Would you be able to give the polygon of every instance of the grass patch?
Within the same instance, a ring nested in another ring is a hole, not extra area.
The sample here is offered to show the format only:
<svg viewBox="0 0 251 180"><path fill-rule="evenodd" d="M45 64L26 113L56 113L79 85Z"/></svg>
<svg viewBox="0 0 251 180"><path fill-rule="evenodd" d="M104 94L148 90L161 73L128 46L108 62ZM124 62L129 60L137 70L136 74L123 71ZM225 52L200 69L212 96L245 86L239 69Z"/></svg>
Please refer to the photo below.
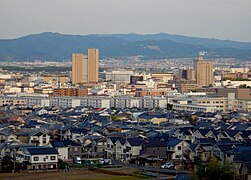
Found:
<svg viewBox="0 0 251 180"><path fill-rule="evenodd" d="M142 179L138 177L124 176L118 176L116 177L102 178L98 178L84 179L87 180L135 180Z"/></svg>

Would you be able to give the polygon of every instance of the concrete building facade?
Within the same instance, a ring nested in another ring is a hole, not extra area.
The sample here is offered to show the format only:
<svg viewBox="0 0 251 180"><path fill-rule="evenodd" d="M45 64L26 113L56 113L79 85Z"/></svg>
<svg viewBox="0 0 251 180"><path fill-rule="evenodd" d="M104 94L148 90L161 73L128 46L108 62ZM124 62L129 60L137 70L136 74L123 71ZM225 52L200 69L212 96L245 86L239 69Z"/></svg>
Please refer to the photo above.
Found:
<svg viewBox="0 0 251 180"><path fill-rule="evenodd" d="M199 87L206 86L207 86L213 83L213 61L207 61L203 60L203 56L199 56L195 61L194 59L194 64L195 76L196 82Z"/></svg>
<svg viewBox="0 0 251 180"><path fill-rule="evenodd" d="M97 49L88 49L88 67L87 65L88 69L88 82L98 82L98 68L99 54L99 50Z"/></svg>
<svg viewBox="0 0 251 180"><path fill-rule="evenodd" d="M75 84L87 82L98 82L98 66L99 54L99 50L97 49L88 49L88 56L87 56L83 54L72 54L72 84Z"/></svg>

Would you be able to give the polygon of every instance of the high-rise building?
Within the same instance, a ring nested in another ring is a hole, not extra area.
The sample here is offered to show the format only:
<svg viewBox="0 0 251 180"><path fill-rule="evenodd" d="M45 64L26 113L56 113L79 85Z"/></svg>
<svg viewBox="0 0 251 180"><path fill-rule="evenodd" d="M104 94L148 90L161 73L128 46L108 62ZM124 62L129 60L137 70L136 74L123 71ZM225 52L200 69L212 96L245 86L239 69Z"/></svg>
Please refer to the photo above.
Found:
<svg viewBox="0 0 251 180"><path fill-rule="evenodd" d="M88 49L88 82L98 82L98 66L99 54L99 50L97 49Z"/></svg>
<svg viewBox="0 0 251 180"><path fill-rule="evenodd" d="M195 76L196 82L199 87L206 86L207 86L213 83L213 61L208 61L203 60L203 56L198 56L197 59L194 60L194 64Z"/></svg>
<svg viewBox="0 0 251 180"><path fill-rule="evenodd" d="M194 80L195 78L194 73L194 69L180 69L179 72L179 79Z"/></svg>
<svg viewBox="0 0 251 180"><path fill-rule="evenodd" d="M74 84L86 82L98 82L98 62L99 56L98 49L88 49L88 58L86 55L82 54L72 54L72 84Z"/></svg>
<svg viewBox="0 0 251 180"><path fill-rule="evenodd" d="M83 54L72 54L72 84L82 83L83 82L87 82L87 56L86 56Z"/></svg>

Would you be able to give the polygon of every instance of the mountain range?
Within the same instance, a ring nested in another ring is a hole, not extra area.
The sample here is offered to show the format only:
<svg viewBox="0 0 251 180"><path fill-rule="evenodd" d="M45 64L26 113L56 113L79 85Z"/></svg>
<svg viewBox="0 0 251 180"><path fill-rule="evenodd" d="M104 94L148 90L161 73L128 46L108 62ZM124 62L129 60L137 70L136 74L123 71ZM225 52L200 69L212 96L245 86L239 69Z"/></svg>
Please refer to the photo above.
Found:
<svg viewBox="0 0 251 180"><path fill-rule="evenodd" d="M208 38L190 37L186 36L161 33L157 34L148 34L144 35L136 34L104 34L82 35L69 35L57 33L45 32L43 33L30 35L15 39L0 39L0 61L22 61L41 60L56 61L71 60L71 53L86 53L88 48L100 48L100 58L121 58L129 56L137 56L139 55L144 59L173 58L193 58L197 56L199 51L207 51L207 58L234 58L244 60L251 60L251 42L242 42L227 40L212 39Z"/></svg>

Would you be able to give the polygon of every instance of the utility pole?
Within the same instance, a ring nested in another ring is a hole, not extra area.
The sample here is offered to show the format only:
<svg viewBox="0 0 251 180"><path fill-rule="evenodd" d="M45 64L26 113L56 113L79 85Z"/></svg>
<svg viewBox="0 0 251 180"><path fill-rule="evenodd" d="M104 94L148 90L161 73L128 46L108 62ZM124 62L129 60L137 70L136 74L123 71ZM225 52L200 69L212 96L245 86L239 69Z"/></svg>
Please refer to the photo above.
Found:
<svg viewBox="0 0 251 180"><path fill-rule="evenodd" d="M16 151L15 146L13 152L13 156L14 166L13 173L15 173L16 169Z"/></svg>
<svg viewBox="0 0 251 180"><path fill-rule="evenodd" d="M182 173L184 170L184 165L183 158L184 160L183 149L184 145L183 144L184 136L182 134L182 141L181 154L181 159L182 157L181 161L182 169Z"/></svg>
<svg viewBox="0 0 251 180"><path fill-rule="evenodd" d="M64 180L66 180L66 174L67 166L66 168L67 165L65 163L65 168L64 172L65 170L64 175Z"/></svg>

